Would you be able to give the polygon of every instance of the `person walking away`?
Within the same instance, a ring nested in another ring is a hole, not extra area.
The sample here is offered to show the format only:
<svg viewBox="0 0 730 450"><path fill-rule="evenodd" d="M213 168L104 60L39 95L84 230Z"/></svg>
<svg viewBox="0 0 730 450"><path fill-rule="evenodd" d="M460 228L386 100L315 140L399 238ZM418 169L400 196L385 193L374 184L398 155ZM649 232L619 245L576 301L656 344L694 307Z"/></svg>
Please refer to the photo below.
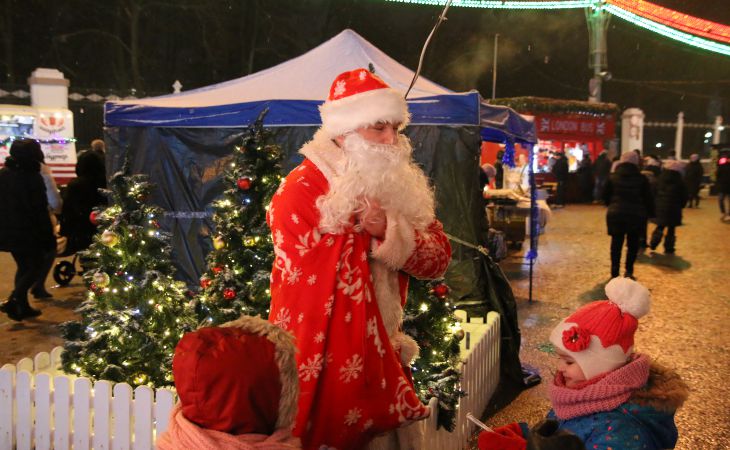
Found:
<svg viewBox="0 0 730 450"><path fill-rule="evenodd" d="M410 375L410 366L418 351L418 344L401 330L409 275L426 280L443 276L451 257L451 249L441 223L436 219L434 193L425 174L412 158L412 144L401 132L409 120L408 108L402 93L392 88L365 68L338 74L320 111L322 126L300 152L307 158L284 179L268 207L267 220L272 232L275 258L271 275L271 304L269 320L296 336L300 389L299 410L294 431L305 449L334 448L356 450L372 444L372 440L409 447L420 438L420 428L412 424L429 416L428 408L418 399Z"/></svg>
<svg viewBox="0 0 730 450"><path fill-rule="evenodd" d="M661 169L661 164L658 158L649 155L644 158L644 163L640 171L642 175L646 177L649 182L652 198L656 199L656 188L657 182ZM642 250L648 247L648 220L645 220L642 227L642 230L639 236L639 249Z"/></svg>
<svg viewBox="0 0 730 450"><path fill-rule="evenodd" d="M608 299L588 303L560 322L552 331L549 339L554 346L558 361L554 380L547 390L552 407L546 418L554 422L547 433L539 433L532 446L527 446L527 437L535 437L529 432L525 423L515 423L480 433L478 441L480 450L573 449L661 450L675 447L679 434L675 421L675 414L688 398L689 388L676 371L655 362L646 354L634 352L635 334L638 327L638 320L648 314L651 302L649 289L628 278L615 278L606 285L605 292ZM575 436L583 443L582 447L575 444Z"/></svg>
<svg viewBox="0 0 730 450"><path fill-rule="evenodd" d="M49 214L55 238L56 234L56 228L57 222L56 215L61 213L62 209L62 200L61 195L53 177L50 167L45 164L45 158L41 164L41 174L43 178L49 209ZM55 245L54 248L44 255L42 268L38 278L31 288L30 292L35 298L42 299L49 299L53 297L51 293L46 290L45 285L46 280L55 260L57 253Z"/></svg>
<svg viewBox="0 0 730 450"><path fill-rule="evenodd" d="M623 242L626 241L625 277L633 277L634 263L637 257L640 233L644 233L646 220L654 216L654 201L647 178L640 173L638 165L638 155L632 151L623 154L606 184L604 192L604 202L608 207L606 216L607 230L611 238L610 254L611 258L611 278L617 277L619 273Z"/></svg>
<svg viewBox="0 0 730 450"><path fill-rule="evenodd" d="M557 184L556 191L555 208L561 208L565 206L565 184L567 180L569 170L567 158L565 156L564 152L560 151L555 153L555 162L552 168L552 172L556 179Z"/></svg>
<svg viewBox="0 0 730 450"><path fill-rule="evenodd" d="M596 159L593 165L594 182L593 197L594 204L602 201L604 188L611 171L611 162L609 159L607 150L603 150Z"/></svg>
<svg viewBox="0 0 730 450"><path fill-rule="evenodd" d="M171 413L168 428L158 439L156 445L157 450L279 450L302 449L299 439L292 437L292 430L297 407L298 385L294 339L292 335L259 317L242 316L236 320L217 327L206 327L185 334L176 346L172 366L178 400Z"/></svg>
<svg viewBox="0 0 730 450"><path fill-rule="evenodd" d="M655 251L664 237L664 245L665 253L671 254L675 252L676 237L675 232L676 227L681 225L682 219L682 211L687 201L687 190L681 175L682 163L678 161L667 161L665 168L658 178L655 198L656 218L655 216L656 227L651 237L650 248ZM666 227L666 237L662 236Z"/></svg>
<svg viewBox="0 0 730 450"><path fill-rule="evenodd" d="M721 220L725 221L730 220L730 152L726 151L720 154L718 160L718 165L716 175L716 182L720 211L722 215ZM726 208L726 198L728 201L728 205Z"/></svg>
<svg viewBox="0 0 730 450"><path fill-rule="evenodd" d="M690 157L690 162L686 165L684 180L687 191L688 199L688 208L699 208L700 196L699 194L701 187L704 174L703 166L699 160L699 154L692 154Z"/></svg>
<svg viewBox="0 0 730 450"><path fill-rule="evenodd" d="M579 163L577 172L580 189L580 201L584 203L590 203L592 199L593 187L594 180L591 161L590 157L590 153L586 151L583 154L583 158Z"/></svg>
<svg viewBox="0 0 730 450"><path fill-rule="evenodd" d="M55 249L56 242L50 220L45 186L40 170L43 154L39 143L31 139L21 139L13 141L4 169L0 169L0 251L10 252L17 265L13 290L7 302L0 307L12 320L18 321L40 315L41 311L30 306L28 299L28 291L38 279L43 268L43 257Z"/></svg>

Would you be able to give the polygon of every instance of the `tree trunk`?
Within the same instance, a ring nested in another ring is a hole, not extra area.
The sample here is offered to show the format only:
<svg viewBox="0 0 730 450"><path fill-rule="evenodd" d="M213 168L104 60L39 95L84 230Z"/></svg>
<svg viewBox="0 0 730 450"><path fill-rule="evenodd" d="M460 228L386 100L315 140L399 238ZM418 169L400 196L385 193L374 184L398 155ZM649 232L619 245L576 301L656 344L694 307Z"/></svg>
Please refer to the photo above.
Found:
<svg viewBox="0 0 730 450"><path fill-rule="evenodd" d="M249 49L246 68L246 74L251 74L253 71L257 42L258 28L260 8L260 4L259 0L251 0L252 10L249 16L252 18L251 23L252 30L251 31Z"/></svg>
<svg viewBox="0 0 730 450"><path fill-rule="evenodd" d="M143 81L140 70L139 35L139 24L141 7L135 0L130 3L129 13L130 21L129 25L130 29L130 64L132 72L133 88L139 90L143 90Z"/></svg>
<svg viewBox="0 0 730 450"><path fill-rule="evenodd" d="M14 56L13 51L14 44L13 25L13 17L12 8L14 0L5 0L3 15L4 15L2 31L2 36L4 51L5 80L7 83L14 84L15 80Z"/></svg>

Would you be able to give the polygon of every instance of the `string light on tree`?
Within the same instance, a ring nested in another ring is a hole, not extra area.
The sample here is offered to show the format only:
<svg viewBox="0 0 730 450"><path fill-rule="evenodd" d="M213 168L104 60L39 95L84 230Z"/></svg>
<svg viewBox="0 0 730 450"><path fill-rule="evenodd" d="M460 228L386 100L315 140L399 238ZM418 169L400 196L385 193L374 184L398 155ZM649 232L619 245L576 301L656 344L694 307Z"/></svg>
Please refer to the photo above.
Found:
<svg viewBox="0 0 730 450"><path fill-rule="evenodd" d="M266 221L266 209L281 179L280 172L281 151L273 141L272 134L263 128L264 112L245 133L241 145L233 149L230 162L226 164L222 177L224 190L221 198L213 202L215 233L213 248L207 258L208 269L202 276L200 282L201 289L198 299L199 320L214 325L235 319L242 314L267 316L270 301L269 286L270 271L273 263L273 246Z"/></svg>
<svg viewBox="0 0 730 450"><path fill-rule="evenodd" d="M156 231L153 236L140 239L149 223L162 212L159 208L145 204L139 199L146 199L152 187L144 175L130 175L126 161L123 170L114 175L109 182L110 190L105 192L113 206L92 215L102 233L96 235L90 248L82 254L85 269L84 279L90 290L79 310L81 320L63 323L63 333L66 340L62 357L63 370L92 378L155 387L172 385L172 354L182 332L194 329L197 323L193 305L185 296L186 285L173 279L174 270L170 260L161 255L170 255L170 234Z"/></svg>

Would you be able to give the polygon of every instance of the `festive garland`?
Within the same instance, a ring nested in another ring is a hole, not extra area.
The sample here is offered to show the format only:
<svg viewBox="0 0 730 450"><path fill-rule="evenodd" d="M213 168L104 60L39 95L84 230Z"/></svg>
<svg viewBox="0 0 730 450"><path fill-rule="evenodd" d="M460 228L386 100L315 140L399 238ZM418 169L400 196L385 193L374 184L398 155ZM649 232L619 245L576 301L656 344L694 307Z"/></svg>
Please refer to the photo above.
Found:
<svg viewBox="0 0 730 450"><path fill-rule="evenodd" d="M16 138L25 139L32 139L42 144L61 144L74 143L78 140L75 138L49 139L44 139L34 138L30 136L24 136L20 137L10 136L10 137L0 140L0 146L6 146L12 143Z"/></svg>
<svg viewBox="0 0 730 450"><path fill-rule="evenodd" d="M546 113L569 114L600 116L616 115L619 111L618 105L613 103L591 103L586 101L554 99L549 98L525 96L524 97L501 98L489 100L488 104L507 106L521 113Z"/></svg>

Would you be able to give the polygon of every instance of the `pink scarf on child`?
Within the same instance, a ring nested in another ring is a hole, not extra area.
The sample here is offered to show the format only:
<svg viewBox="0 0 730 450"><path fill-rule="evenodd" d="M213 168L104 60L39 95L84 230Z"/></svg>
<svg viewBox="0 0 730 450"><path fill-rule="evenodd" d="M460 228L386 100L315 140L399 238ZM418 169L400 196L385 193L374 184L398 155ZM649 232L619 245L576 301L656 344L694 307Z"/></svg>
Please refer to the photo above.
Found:
<svg viewBox="0 0 730 450"><path fill-rule="evenodd" d="M173 409L168 428L158 439L156 444L158 450L188 450L192 449L201 450L281 450L302 449L298 438L293 437L290 430L277 430L271 436L258 434L233 435L226 433L202 428L186 419L182 413L181 406L178 402Z"/></svg>
<svg viewBox="0 0 730 450"><path fill-rule="evenodd" d="M602 376L589 381L577 387L569 388L565 386L563 378L559 372L555 378L554 383L549 386L549 395L555 413L559 419L565 420L598 412L603 412L612 410L628 400L633 392L645 386L648 380L649 374L650 361L647 355L635 354L629 363Z"/></svg>

